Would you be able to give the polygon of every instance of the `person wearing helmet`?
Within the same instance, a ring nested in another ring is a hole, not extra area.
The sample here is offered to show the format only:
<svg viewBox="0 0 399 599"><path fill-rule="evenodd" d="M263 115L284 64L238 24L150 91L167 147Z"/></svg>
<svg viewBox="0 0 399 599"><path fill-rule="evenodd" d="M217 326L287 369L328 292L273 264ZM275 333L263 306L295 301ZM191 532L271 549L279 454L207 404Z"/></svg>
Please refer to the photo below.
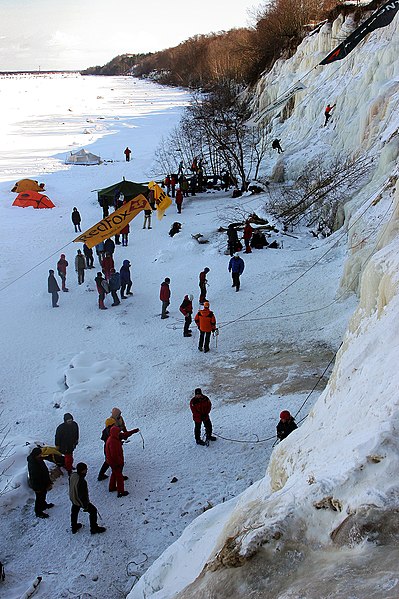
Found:
<svg viewBox="0 0 399 599"><path fill-rule="evenodd" d="M184 337L191 337L192 333L189 327L190 327L192 320L192 313L193 309L192 305L193 295L185 295L182 303L179 308L180 312L184 315L185 319L183 334Z"/></svg>
<svg viewBox="0 0 399 599"><path fill-rule="evenodd" d="M210 305L208 301L205 301L203 309L199 310L197 314L194 319L200 332L199 341L199 345L198 347L199 351L209 352L210 337L212 332L216 331L216 319L214 313L209 309Z"/></svg>
<svg viewBox="0 0 399 599"><path fill-rule="evenodd" d="M294 419L288 410L283 410L280 414L280 420L276 428L277 430L277 438L281 441L284 439L296 429L298 428L296 423Z"/></svg>
<svg viewBox="0 0 399 599"><path fill-rule="evenodd" d="M206 289L207 281L206 277L207 273L211 270L207 267L205 267L203 271L200 273L199 278L200 295L199 302L202 306L206 300Z"/></svg>

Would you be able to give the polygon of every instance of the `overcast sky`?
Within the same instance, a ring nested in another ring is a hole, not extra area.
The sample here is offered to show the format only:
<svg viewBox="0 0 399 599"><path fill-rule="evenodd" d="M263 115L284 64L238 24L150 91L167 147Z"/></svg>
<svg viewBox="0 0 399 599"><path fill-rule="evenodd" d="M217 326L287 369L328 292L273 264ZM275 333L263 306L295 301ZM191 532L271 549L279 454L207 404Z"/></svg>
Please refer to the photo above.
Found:
<svg viewBox="0 0 399 599"><path fill-rule="evenodd" d="M225 30L236 27L249 26L251 22L250 10L264 4L261 0L71 0L0 0L0 71L20 70L77 69L104 64L118 54L154 51L173 46L196 34Z"/></svg>

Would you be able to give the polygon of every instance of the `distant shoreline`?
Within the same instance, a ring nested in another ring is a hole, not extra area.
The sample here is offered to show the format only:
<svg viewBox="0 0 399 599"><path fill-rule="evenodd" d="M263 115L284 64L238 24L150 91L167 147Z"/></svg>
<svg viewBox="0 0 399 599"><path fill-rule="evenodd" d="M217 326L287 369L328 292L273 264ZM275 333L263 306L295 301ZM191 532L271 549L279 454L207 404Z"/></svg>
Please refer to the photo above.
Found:
<svg viewBox="0 0 399 599"><path fill-rule="evenodd" d="M7 75L18 75L29 74L35 75L58 74L79 74L82 72L79 70L24 70L18 71L0 71L0 76Z"/></svg>

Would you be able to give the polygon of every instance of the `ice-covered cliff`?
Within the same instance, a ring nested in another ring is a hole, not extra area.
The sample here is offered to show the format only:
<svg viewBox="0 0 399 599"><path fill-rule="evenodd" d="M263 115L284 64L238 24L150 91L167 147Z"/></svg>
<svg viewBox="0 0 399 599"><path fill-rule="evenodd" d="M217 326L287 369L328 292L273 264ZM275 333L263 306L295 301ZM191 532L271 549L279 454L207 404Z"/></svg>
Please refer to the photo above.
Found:
<svg viewBox="0 0 399 599"><path fill-rule="evenodd" d="M342 276L342 288L359 292L359 303L344 338L330 381L303 425L274 450L265 477L235 499L206 512L188 527L182 536L152 566L130 593L129 599L281 598L360 597L393 598L398 596L397 559L399 555L399 485L396 478L399 466L398 430L399 426L398 314L399 310L399 197L397 160L399 152L399 50L398 15L388 27L373 32L345 60L323 67L315 67L332 48L355 28L352 16L324 25L318 33L305 39L292 59L278 62L259 82L254 95L254 106L265 107L300 79L306 86L282 117L278 113L266 124L272 137L282 138L286 150L282 157L274 157L267 167L270 174L279 160L287 179L296 179L314 157L321 156L326 160L337 154L353 157L368 156L374 163L368 179L345 207L345 225L348 231L347 261ZM335 114L328 127L323 127L323 112L327 102L336 103Z"/></svg>

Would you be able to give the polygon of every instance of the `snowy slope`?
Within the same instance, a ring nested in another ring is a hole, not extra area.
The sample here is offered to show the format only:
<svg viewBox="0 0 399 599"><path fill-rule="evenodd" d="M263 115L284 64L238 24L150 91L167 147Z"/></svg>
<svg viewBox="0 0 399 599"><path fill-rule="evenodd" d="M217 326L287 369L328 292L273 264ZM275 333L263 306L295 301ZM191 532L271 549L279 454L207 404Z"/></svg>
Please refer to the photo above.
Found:
<svg viewBox="0 0 399 599"><path fill-rule="evenodd" d="M283 160L287 179L295 179L313 157L338 154L371 156L375 164L368 182L346 207L347 257L337 295L359 289L359 304L346 331L330 381L301 427L273 451L265 477L228 504L207 512L186 529L181 538L157 560L130 593L129 599L210 598L234 597L279 598L359 597L392 598L398 597L397 559L399 490L396 479L398 464L398 352L397 315L399 307L398 281L398 199L397 181L398 133L398 18L389 27L372 33L345 61L311 70L334 46L355 27L350 17L324 26L319 34L306 39L291 60L280 62L258 85L254 104L262 108L301 78L308 89L299 95L288 119L281 122L277 116L271 123L270 138L281 137L286 151L283 157L270 159L269 174L278 160ZM327 102L337 102L335 115L327 128L323 128L323 111Z"/></svg>

